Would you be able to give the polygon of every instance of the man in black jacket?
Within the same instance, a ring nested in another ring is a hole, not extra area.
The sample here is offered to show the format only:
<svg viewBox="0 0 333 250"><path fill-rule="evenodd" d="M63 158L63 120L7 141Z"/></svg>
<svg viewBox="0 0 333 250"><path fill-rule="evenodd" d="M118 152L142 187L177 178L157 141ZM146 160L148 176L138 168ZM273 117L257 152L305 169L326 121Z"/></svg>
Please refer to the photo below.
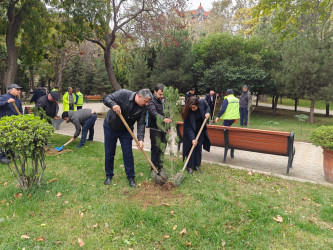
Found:
<svg viewBox="0 0 333 250"><path fill-rule="evenodd" d="M150 129L151 149L151 160L156 167L161 171L163 167L163 159L161 158L163 153L161 149L162 144L166 145L167 141L166 138L166 134L164 131L160 130L157 124L157 119L161 119L165 123L171 123L172 120L164 116L163 98L163 94L164 84L157 84L154 91L154 95L148 106L149 116L148 125Z"/></svg>
<svg viewBox="0 0 333 250"><path fill-rule="evenodd" d="M46 115L53 119L57 114L57 102L55 102L59 100L59 93L55 91L51 91L48 95L43 96L39 98L35 105L36 108L38 109L42 108L46 113Z"/></svg>
<svg viewBox="0 0 333 250"><path fill-rule="evenodd" d="M149 89L142 89L136 93L125 89L121 89L107 96L103 101L106 106L111 108L107 114L103 125L105 140L104 138L105 154L105 165L106 179L104 183L106 185L110 184L113 176L114 164L114 159L117 141L119 139L122 147L125 170L131 188L136 186L134 179L135 177L134 162L132 150L132 137L121 120L118 114L121 113L131 129L133 130L133 126L137 121L137 137L139 141L138 147L139 151L143 149L143 143L145 131L145 125L146 107L152 98L152 95Z"/></svg>
<svg viewBox="0 0 333 250"><path fill-rule="evenodd" d="M216 100L217 96L218 98L218 94L216 94L212 89L210 92L211 93L206 94L205 100L207 103L210 109L210 116L212 120L214 116L213 111L214 113L214 108Z"/></svg>
<svg viewBox="0 0 333 250"><path fill-rule="evenodd" d="M41 97L46 95L45 91L42 89L41 85L37 85L37 89L34 92L32 97L30 101L30 103L34 102L36 103Z"/></svg>

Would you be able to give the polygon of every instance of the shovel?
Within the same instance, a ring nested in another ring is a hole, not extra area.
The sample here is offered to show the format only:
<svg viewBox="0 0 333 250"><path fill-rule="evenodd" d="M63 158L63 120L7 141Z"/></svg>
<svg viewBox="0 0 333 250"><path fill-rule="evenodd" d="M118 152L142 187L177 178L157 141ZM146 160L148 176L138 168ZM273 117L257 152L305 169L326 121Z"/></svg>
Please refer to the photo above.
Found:
<svg viewBox="0 0 333 250"><path fill-rule="evenodd" d="M172 182L173 182L175 186L179 186L183 180L184 178L184 172L195 147L195 145L192 145L192 147L186 160L184 166L182 170L175 175ZM205 119L202 124L200 129L196 137L196 140L197 142L205 125L208 119L209 118L205 118Z"/></svg>
<svg viewBox="0 0 333 250"><path fill-rule="evenodd" d="M162 176L151 161L146 152L145 152L144 149L141 150L144 155L146 159L149 163L150 165L156 173L156 174L154 177L154 182L157 184L162 185L166 183L168 178L166 176ZM130 134L137 144L139 144L139 142L135 135L134 135L132 131L128 125L126 121L122 115L123 114L119 114L119 116Z"/></svg>
<svg viewBox="0 0 333 250"><path fill-rule="evenodd" d="M63 145L59 147L54 148L54 150L58 151L58 152L62 151L64 147L70 143L72 141L69 141Z"/></svg>
<svg viewBox="0 0 333 250"><path fill-rule="evenodd" d="M12 103L18 115L22 115L21 114L14 101L13 103Z"/></svg>
<svg viewBox="0 0 333 250"><path fill-rule="evenodd" d="M211 124L213 124L214 120L215 108L216 108L217 96L216 96L214 104L214 107L211 120L210 123Z"/></svg>

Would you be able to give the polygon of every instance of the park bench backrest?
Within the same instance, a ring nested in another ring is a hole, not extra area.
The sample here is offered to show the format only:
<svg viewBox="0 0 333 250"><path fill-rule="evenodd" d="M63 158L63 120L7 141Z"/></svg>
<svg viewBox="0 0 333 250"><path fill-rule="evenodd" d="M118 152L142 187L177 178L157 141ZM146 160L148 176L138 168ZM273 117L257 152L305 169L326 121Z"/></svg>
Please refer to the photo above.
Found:
<svg viewBox="0 0 333 250"><path fill-rule="evenodd" d="M214 125L207 125L208 133L211 142L211 146L225 147L227 139L228 141L228 147L236 149L279 155L288 156L289 151L288 150L291 133L287 132L275 131L262 130L245 128L231 127L222 126ZM182 142L183 134L183 122L177 122L177 132Z"/></svg>
<svg viewBox="0 0 333 250"><path fill-rule="evenodd" d="M288 143L289 137L291 133L287 132L262 130L243 128L237 128L229 127L227 129L229 141L229 146L232 148L243 150L279 155L288 156Z"/></svg>

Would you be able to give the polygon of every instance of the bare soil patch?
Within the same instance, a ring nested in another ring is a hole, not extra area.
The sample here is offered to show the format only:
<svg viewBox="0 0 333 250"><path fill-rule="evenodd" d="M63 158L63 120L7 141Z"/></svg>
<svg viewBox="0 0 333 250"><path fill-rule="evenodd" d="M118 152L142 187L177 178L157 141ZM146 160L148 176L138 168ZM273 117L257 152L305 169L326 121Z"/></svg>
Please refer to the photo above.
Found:
<svg viewBox="0 0 333 250"><path fill-rule="evenodd" d="M45 154L48 156L52 156L59 155L64 153L73 151L74 150L67 149L63 149L63 150L59 152L56 150L52 148L49 148L45 147Z"/></svg>
<svg viewBox="0 0 333 250"><path fill-rule="evenodd" d="M175 201L181 201L183 196L182 194L171 191L174 187L170 188L169 185L171 184L166 183L165 185L161 186L157 184L148 182L143 182L136 193L133 193L132 198L140 203L144 209L150 206L159 206L163 205L168 204Z"/></svg>

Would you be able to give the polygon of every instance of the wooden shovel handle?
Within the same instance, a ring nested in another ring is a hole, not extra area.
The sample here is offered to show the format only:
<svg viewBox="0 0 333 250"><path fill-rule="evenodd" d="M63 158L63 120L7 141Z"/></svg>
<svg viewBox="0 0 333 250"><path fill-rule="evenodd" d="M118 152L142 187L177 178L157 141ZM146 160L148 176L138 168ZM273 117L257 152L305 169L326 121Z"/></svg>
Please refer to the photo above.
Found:
<svg viewBox="0 0 333 250"><path fill-rule="evenodd" d="M215 99L213 112L212 115L211 119L213 122L214 118L215 110L216 106L217 96Z"/></svg>
<svg viewBox="0 0 333 250"><path fill-rule="evenodd" d="M22 115L21 114L15 103L16 102L12 102L13 105L18 115Z"/></svg>
<svg viewBox="0 0 333 250"><path fill-rule="evenodd" d="M124 118L120 112L119 116L125 126L130 134L137 144L139 144L139 142L137 138L134 134ZM157 169L151 161L147 154L146 153L142 147L142 150L141 150L144 155L146 159L149 163L152 168L158 173L158 170Z"/></svg>
<svg viewBox="0 0 333 250"><path fill-rule="evenodd" d="M186 161L182 170L183 172L186 169L187 165L192 154L195 147L195 145L192 145L192 147L190 151L188 156L187 157ZM204 120L198 133L195 140L198 141L198 140L205 125L208 119L209 118L205 118L205 120Z"/></svg>

